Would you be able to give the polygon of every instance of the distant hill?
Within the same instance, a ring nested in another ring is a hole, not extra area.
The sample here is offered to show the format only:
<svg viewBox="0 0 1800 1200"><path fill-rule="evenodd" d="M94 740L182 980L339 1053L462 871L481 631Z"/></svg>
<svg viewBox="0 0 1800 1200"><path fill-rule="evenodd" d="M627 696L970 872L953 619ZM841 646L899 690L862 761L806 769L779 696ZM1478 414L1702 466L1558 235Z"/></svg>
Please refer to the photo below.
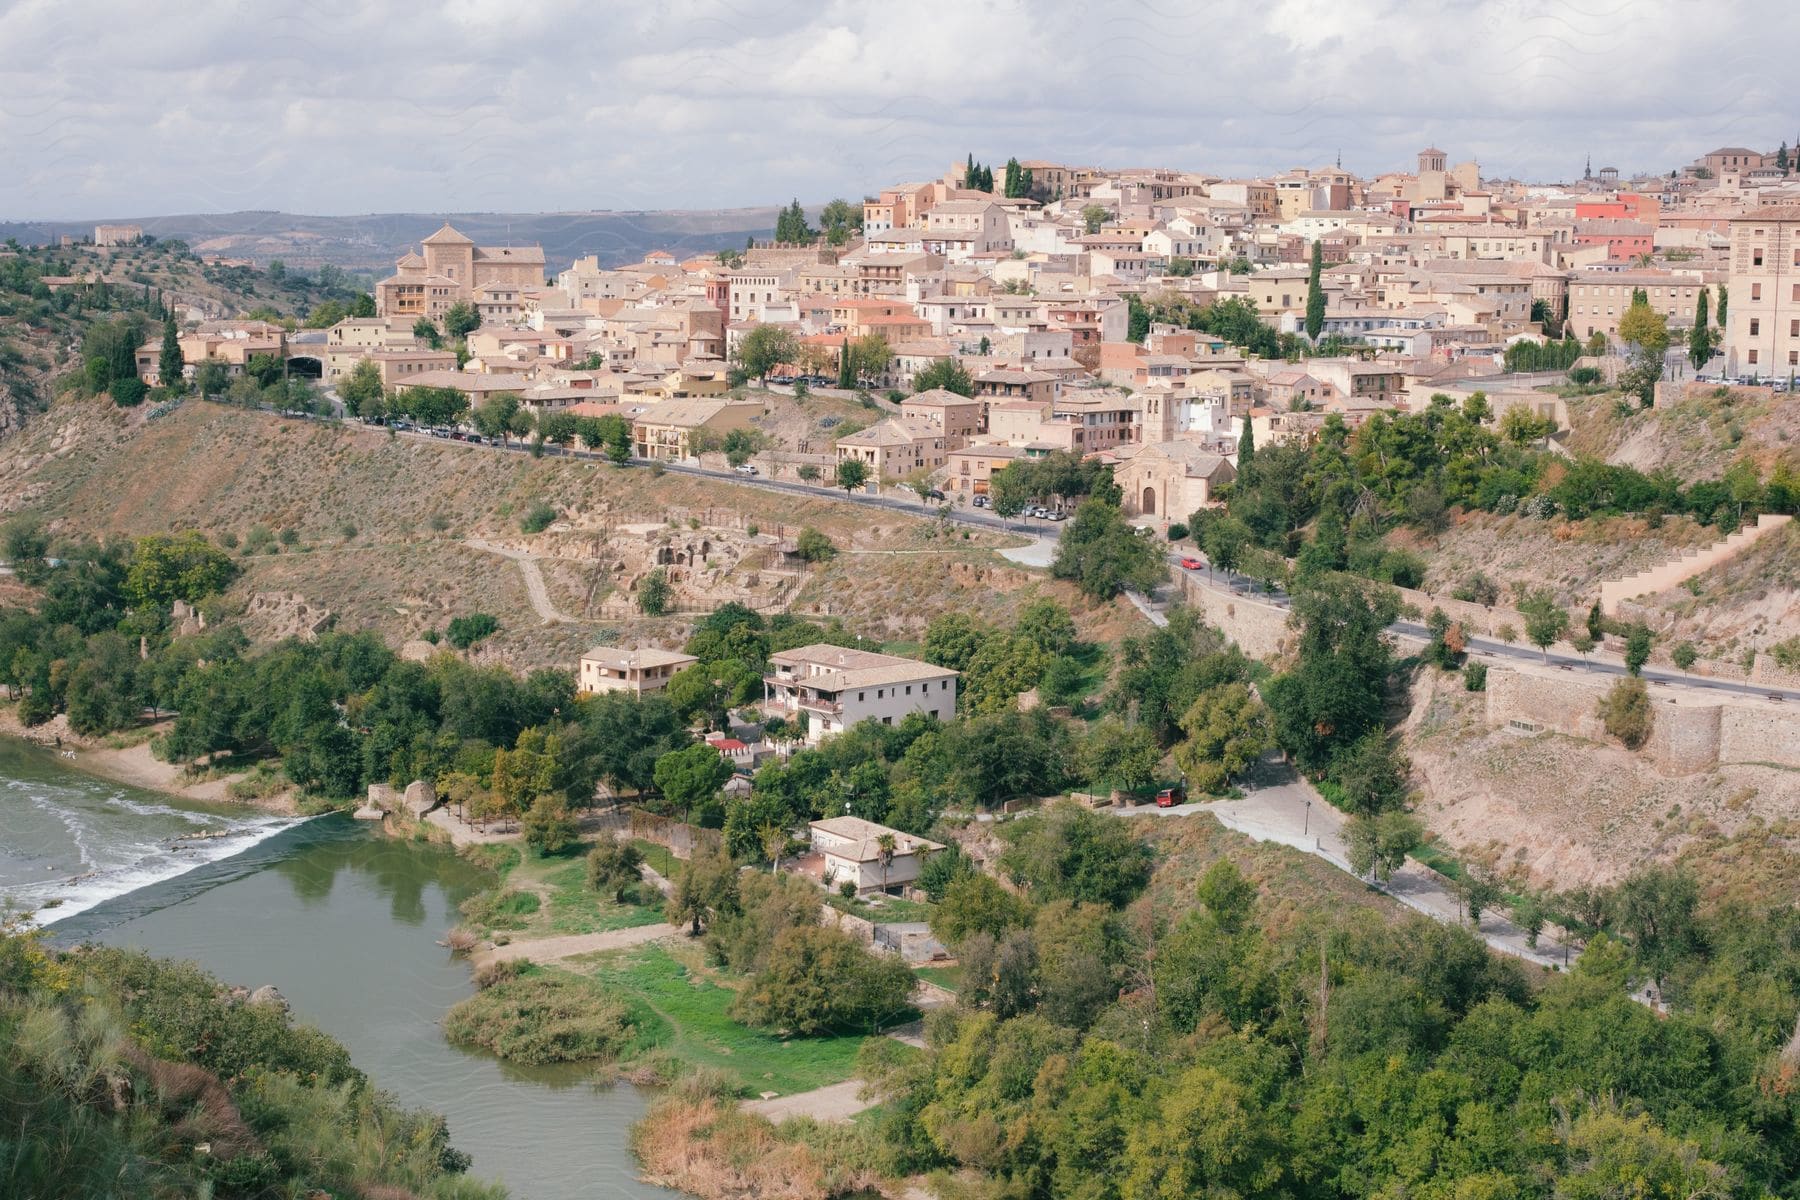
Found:
<svg viewBox="0 0 1800 1200"><path fill-rule="evenodd" d="M395 259L447 220L482 245L542 245L552 273L582 255L597 254L605 266L639 261L647 251L662 249L681 255L742 246L749 236L765 238L773 234L776 207L742 209L636 212L472 213L397 213L348 216L319 216L260 211L137 218L122 215L106 222L137 224L155 238L185 240L198 254L246 258L263 264L275 258L302 269L327 264L385 275ZM96 221L0 222L0 240L13 237L26 244L51 244L61 235L89 236Z"/></svg>

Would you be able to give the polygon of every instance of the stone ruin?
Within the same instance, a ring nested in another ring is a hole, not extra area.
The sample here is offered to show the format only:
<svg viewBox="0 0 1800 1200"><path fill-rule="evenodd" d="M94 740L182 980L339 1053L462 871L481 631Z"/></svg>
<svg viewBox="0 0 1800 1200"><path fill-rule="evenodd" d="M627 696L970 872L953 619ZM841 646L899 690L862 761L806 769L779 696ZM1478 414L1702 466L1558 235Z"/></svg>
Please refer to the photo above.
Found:
<svg viewBox="0 0 1800 1200"><path fill-rule="evenodd" d="M334 620L334 614L330 609L313 605L298 593L259 592L250 598L244 613L245 619L270 640L280 640L291 636L311 641L330 628Z"/></svg>

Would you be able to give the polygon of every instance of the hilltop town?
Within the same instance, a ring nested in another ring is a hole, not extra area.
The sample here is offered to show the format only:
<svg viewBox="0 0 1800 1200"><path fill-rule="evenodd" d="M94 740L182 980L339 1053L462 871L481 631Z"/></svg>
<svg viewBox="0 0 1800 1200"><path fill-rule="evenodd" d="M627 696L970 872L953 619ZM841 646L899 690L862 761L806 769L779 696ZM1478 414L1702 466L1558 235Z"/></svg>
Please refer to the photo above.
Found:
<svg viewBox="0 0 1800 1200"><path fill-rule="evenodd" d="M0 379L15 402L0 430L0 675L10 730L193 798L347 813L403 840L449 844L491 875L444 943L471 963L477 991L444 1016L447 1038L516 1063L597 1062L668 1090L634 1138L647 1177L706 1197L934 1192L942 1196L1615 1195L1562 1183L1662 1171L1642 1194L1748 1196L1779 1181L1792 1152L1743 1148L1795 1116L1791 944L1800 751L1800 165L1785 142L1772 152L1727 146L1640 176L1588 164L1562 182L1500 179L1438 147L1373 178L1329 164L1259 177L967 157L934 178L779 212L774 230L700 254L556 260L537 244L481 244L447 221L374 278L210 258L117 223L61 244L0 249ZM1432 1129L1417 1162L1392 1146Z"/></svg>

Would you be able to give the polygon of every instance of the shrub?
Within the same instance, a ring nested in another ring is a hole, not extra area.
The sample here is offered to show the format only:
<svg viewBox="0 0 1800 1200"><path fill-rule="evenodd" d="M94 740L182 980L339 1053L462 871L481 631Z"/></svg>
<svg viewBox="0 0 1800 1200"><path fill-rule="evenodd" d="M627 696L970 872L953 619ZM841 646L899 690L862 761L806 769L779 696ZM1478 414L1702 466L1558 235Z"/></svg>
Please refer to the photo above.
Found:
<svg viewBox="0 0 1800 1200"><path fill-rule="evenodd" d="M444 1034L452 1043L484 1049L505 1060L529 1065L614 1058L631 1045L635 1035L625 1005L605 995L598 984L571 975L534 973L501 980L452 1008L443 1019Z"/></svg>
<svg viewBox="0 0 1800 1200"><path fill-rule="evenodd" d="M298 531L290 526L282 529L278 536L281 544L290 547L297 545L300 539Z"/></svg>
<svg viewBox="0 0 1800 1200"><path fill-rule="evenodd" d="M1499 589L1496 583L1480 571L1476 571L1456 585L1451 592L1452 598L1464 602L1477 603L1491 607L1499 600Z"/></svg>
<svg viewBox="0 0 1800 1200"><path fill-rule="evenodd" d="M506 889L481 893L463 902L461 912L472 923L492 929L524 929L527 924L525 918L539 911L542 899L535 892Z"/></svg>
<svg viewBox="0 0 1800 1200"><path fill-rule="evenodd" d="M488 613L479 612L454 618L449 622L446 632L449 641L459 649L466 649L496 632L499 626L496 618Z"/></svg>
<svg viewBox="0 0 1800 1200"><path fill-rule="evenodd" d="M1464 666L1463 675L1465 690L1471 692L1484 692L1487 676L1487 666L1481 662L1470 661Z"/></svg>
<svg viewBox="0 0 1800 1200"><path fill-rule="evenodd" d="M542 532L556 519L557 513L553 506L540 502L535 504L521 519L520 524L521 531L528 534L534 534Z"/></svg>
<svg viewBox="0 0 1800 1200"><path fill-rule="evenodd" d="M1167 532L1167 537L1170 542L1179 542L1187 538L1190 531L1186 524L1179 522L1170 523Z"/></svg>
<svg viewBox="0 0 1800 1200"><path fill-rule="evenodd" d="M143 402L147 389L141 380L134 377L112 381L109 390L115 404L121 407L135 407Z"/></svg>
<svg viewBox="0 0 1800 1200"><path fill-rule="evenodd" d="M828 537L814 528L808 527L801 531L796 543L797 553L804 560L810 562L822 562L831 559L837 552L836 547Z"/></svg>
<svg viewBox="0 0 1800 1200"><path fill-rule="evenodd" d="M645 615L654 617L664 615L668 610L672 593L666 571L659 567L647 573L638 585L637 596L639 608Z"/></svg>
<svg viewBox="0 0 1800 1200"><path fill-rule="evenodd" d="M808 1036L849 1029L865 1029L872 1032L909 1011L907 1002L917 982L906 963L897 956L870 954L851 936L839 930L811 925L791 927L777 936L769 952L768 962L732 1004L731 1015L745 1024Z"/></svg>
<svg viewBox="0 0 1800 1200"><path fill-rule="evenodd" d="M1675 646L1672 651L1672 658L1676 668L1686 671L1693 666L1697 658L1697 651L1691 642L1683 641Z"/></svg>
<svg viewBox="0 0 1800 1200"><path fill-rule="evenodd" d="M478 990L484 990L523 975L528 963L519 959L507 959L488 962L477 969L473 977L473 982Z"/></svg>
<svg viewBox="0 0 1800 1200"><path fill-rule="evenodd" d="M1582 366L1569 369L1568 376L1571 382L1579 386L1591 386L1600 382L1602 377L1601 369L1590 366Z"/></svg>
<svg viewBox="0 0 1800 1200"><path fill-rule="evenodd" d="M1509 623L1502 623L1495 632L1495 636L1504 643L1511 644L1517 640L1517 630Z"/></svg>
<svg viewBox="0 0 1800 1200"><path fill-rule="evenodd" d="M1651 734L1654 717L1646 686L1642 679L1634 675L1620 679L1600 702L1598 708L1608 734L1618 738L1626 747L1634 750L1642 746Z"/></svg>

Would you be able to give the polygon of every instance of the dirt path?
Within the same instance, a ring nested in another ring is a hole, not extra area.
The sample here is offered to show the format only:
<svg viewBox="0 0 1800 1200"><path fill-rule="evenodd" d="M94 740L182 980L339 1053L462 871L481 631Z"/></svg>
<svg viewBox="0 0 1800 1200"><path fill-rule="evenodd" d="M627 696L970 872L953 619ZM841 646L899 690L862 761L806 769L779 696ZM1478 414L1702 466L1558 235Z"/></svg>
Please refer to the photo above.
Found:
<svg viewBox="0 0 1800 1200"><path fill-rule="evenodd" d="M567 935L511 942L506 945L487 947L477 951L470 957L477 968L492 962L522 960L538 963L551 962L587 953L631 947L672 935L680 931L665 922L585 935Z"/></svg>
<svg viewBox="0 0 1800 1200"><path fill-rule="evenodd" d="M548 623L579 623L576 619L560 612L552 602L536 558L526 552L511 549L471 537L463 543L473 549L498 555L516 562L521 570L531 603L542 620Z"/></svg>
<svg viewBox="0 0 1800 1200"><path fill-rule="evenodd" d="M864 1083L856 1078L805 1092L745 1102L741 1107L777 1123L789 1117L806 1116L822 1122L842 1122L873 1106L877 1101L859 1097Z"/></svg>

